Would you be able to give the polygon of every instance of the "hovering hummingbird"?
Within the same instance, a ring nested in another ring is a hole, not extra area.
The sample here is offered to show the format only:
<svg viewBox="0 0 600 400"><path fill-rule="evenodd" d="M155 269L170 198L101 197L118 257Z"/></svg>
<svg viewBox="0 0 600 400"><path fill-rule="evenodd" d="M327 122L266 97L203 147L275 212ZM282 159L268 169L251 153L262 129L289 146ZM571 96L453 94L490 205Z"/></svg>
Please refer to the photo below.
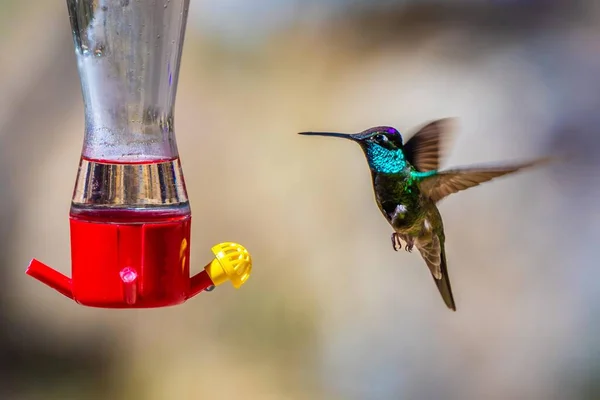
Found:
<svg viewBox="0 0 600 400"><path fill-rule="evenodd" d="M450 310L457 311L450 283L445 253L445 238L442 218L437 206L438 202L451 194L476 186L483 182L539 164L542 160L504 166L487 166L458 168L439 171L441 161L454 124L454 119L447 118L430 122L417 131L407 142L403 143L402 135L393 127L383 126L374 127L357 134L347 134L324 132L300 132L301 135L329 136L349 139L358 143L365 154L371 173L375 197L378 207L394 231L390 237L395 251L402 249L402 242L406 243L405 250L409 252L416 246L430 271L445 303Z"/></svg>

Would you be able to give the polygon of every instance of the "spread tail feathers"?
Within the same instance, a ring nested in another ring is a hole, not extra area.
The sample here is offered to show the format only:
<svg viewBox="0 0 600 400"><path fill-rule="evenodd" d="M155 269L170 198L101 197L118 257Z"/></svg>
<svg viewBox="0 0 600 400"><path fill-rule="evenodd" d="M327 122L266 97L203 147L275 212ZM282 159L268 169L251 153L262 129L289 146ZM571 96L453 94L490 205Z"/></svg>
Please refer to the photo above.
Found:
<svg viewBox="0 0 600 400"><path fill-rule="evenodd" d="M456 311L456 306L451 287L446 261L445 249L442 244L441 253L441 279L434 279L437 287L445 303L450 310Z"/></svg>
<svg viewBox="0 0 600 400"><path fill-rule="evenodd" d="M456 307L452 292L446 261L445 249L442 237L441 241L437 234L434 234L430 240L417 240L416 243L417 248L428 267L439 291L448 308L456 312Z"/></svg>

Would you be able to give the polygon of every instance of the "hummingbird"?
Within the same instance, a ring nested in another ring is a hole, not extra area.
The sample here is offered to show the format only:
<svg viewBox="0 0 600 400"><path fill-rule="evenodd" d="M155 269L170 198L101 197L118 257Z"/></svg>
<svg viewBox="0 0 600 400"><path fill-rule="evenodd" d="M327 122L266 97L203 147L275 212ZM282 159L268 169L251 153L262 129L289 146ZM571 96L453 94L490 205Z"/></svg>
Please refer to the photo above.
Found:
<svg viewBox="0 0 600 400"><path fill-rule="evenodd" d="M429 122L420 128L404 143L402 136L397 129L389 126L379 126L370 128L360 133L350 134L327 132L300 132L301 135L327 136L347 139L358 143L365 155L371 174L375 199L380 211L394 230L390 237L394 251L401 250L404 241L406 251L411 252L416 247L427 266L446 306L456 312L456 306L449 278L445 250L445 237L442 217L437 205L443 199L454 193L462 191L498 177L516 172L541 163L542 159L510 165L492 165L461 167L440 171L440 164L446 152L447 146L455 125L455 118L445 118Z"/></svg>

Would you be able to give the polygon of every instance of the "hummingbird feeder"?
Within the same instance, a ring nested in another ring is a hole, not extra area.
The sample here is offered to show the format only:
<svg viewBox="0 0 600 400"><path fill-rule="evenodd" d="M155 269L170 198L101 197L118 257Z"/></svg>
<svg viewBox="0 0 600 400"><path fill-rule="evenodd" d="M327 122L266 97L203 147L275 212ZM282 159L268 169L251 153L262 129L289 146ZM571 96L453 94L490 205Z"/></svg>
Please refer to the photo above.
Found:
<svg viewBox="0 0 600 400"><path fill-rule="evenodd" d="M71 279L33 258L27 270L28 274L82 305L109 308L142 308L170 306L182 303L202 291L209 290L229 280L237 289L248 279L252 267L251 256L243 246L229 241L212 247L215 258L199 273L190 278L191 212L174 133L174 108L180 63L190 0L139 1L125 0L67 0L85 111L85 129L82 152L70 209L71 263Z"/></svg>

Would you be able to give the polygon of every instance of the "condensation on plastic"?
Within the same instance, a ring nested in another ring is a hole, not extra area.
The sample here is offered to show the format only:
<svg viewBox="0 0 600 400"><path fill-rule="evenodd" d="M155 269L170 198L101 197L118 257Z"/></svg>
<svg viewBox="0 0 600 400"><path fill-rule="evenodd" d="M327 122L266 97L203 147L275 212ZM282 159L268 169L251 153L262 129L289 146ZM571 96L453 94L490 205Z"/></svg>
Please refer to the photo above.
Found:
<svg viewBox="0 0 600 400"><path fill-rule="evenodd" d="M173 116L180 62L188 12L189 0L136 1L132 0L67 0L68 8L73 35L85 109L85 135L82 156L89 159L110 162L142 162L175 159L178 155L174 132Z"/></svg>

